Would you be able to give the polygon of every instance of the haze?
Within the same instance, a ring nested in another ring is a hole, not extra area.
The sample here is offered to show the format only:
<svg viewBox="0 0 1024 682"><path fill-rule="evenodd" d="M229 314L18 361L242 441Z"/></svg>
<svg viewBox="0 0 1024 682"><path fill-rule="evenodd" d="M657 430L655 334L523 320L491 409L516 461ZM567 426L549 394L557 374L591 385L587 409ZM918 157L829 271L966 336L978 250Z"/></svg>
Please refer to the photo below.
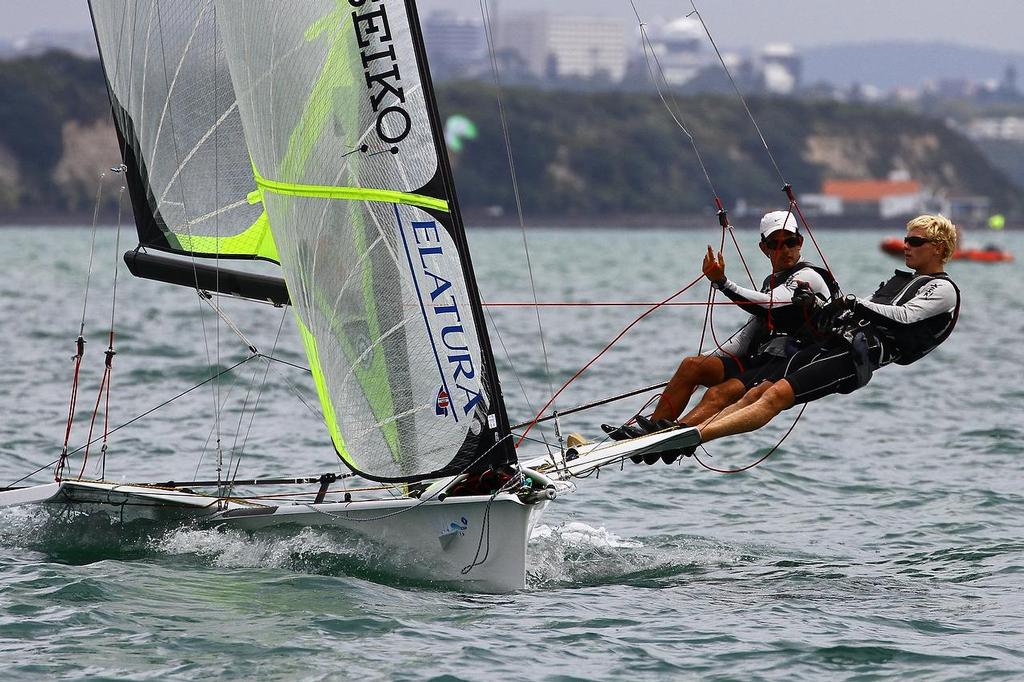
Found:
<svg viewBox="0 0 1024 682"><path fill-rule="evenodd" d="M933 41L1015 52L1021 52L1021 32L1024 28L1024 3L1019 0L979 0L973 4L950 0L779 0L704 0L697 4L720 45L733 49L755 47L766 42L790 42L804 47L844 43L889 40L913 42ZM11 39L41 30L60 31L91 30L86 0L0 0L0 39ZM538 10L567 14L598 14L633 18L629 0L492 0L492 14L496 4L501 11ZM689 0L635 0L642 17L649 23L686 14L692 9ZM480 13L478 0L419 0L421 10L450 9L464 15L474 16Z"/></svg>

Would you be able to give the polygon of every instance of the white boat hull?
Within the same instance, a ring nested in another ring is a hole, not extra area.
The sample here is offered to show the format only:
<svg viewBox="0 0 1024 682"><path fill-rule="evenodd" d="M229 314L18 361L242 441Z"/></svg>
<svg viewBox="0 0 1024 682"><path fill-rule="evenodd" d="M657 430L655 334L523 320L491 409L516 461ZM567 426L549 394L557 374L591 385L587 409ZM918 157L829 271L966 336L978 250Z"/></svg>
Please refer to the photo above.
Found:
<svg viewBox="0 0 1024 682"><path fill-rule="evenodd" d="M170 488L83 481L67 481L0 492L0 507L40 504L80 513L104 513L123 522L144 519L163 521L184 521L256 531L263 528L280 526L344 528L394 551L395 565L409 571L412 577L481 592L509 592L525 588L528 538L549 501L545 498L527 504L514 495L452 497L424 500L402 497L385 499L272 506L261 500L223 499Z"/></svg>
<svg viewBox="0 0 1024 682"><path fill-rule="evenodd" d="M158 520L191 520L212 515L223 510L250 507L254 505L243 500L220 500L216 497L194 493L185 490L134 484L117 484L100 481L65 481L54 483L9 490L0 491L0 508L36 504L59 505L69 510L87 513L99 511L113 515L123 522L141 519Z"/></svg>
<svg viewBox="0 0 1024 682"><path fill-rule="evenodd" d="M394 549L397 565L412 573L411 577L444 583L477 592L509 592L525 588L528 539L548 503L546 499L527 504L514 495L500 494L492 500L490 496L449 497L441 501L435 499L424 501L409 498L328 503L231 510L214 515L204 522L251 530L284 525L341 527Z"/></svg>
<svg viewBox="0 0 1024 682"><path fill-rule="evenodd" d="M574 490L574 479L632 456L662 452L699 443L694 429L675 429L629 440L587 444L568 449L565 453L534 458L524 464L523 473L530 477L533 488L521 497L515 494L451 496L446 493L459 476L440 480L422 490L420 499L402 495L373 499L336 500L344 491L329 493L331 498L320 503L273 505L264 498L220 498L183 489L141 484L116 484L103 481L71 481L0 491L0 507L44 504L82 512L100 511L123 521L138 519L186 521L251 531L278 526L343 528L388 548L396 559L395 565L413 577L480 592L510 592L525 587L528 540L551 498Z"/></svg>

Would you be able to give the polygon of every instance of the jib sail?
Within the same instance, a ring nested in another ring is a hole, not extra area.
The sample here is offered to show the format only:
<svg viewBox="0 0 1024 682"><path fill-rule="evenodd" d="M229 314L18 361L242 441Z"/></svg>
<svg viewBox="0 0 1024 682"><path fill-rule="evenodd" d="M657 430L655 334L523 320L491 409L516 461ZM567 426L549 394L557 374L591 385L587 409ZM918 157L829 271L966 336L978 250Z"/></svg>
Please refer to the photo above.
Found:
<svg viewBox="0 0 1024 682"><path fill-rule="evenodd" d="M216 34L216 13L213 0L90 0L90 8L113 111L141 246L173 253L277 261L277 252L261 202L246 199L256 188L221 39Z"/></svg>
<svg viewBox="0 0 1024 682"><path fill-rule="evenodd" d="M334 445L350 468L377 480L407 481L483 468L515 459L447 159L413 3L396 0L286 1L217 2L218 21L260 192L272 224L282 266Z"/></svg>

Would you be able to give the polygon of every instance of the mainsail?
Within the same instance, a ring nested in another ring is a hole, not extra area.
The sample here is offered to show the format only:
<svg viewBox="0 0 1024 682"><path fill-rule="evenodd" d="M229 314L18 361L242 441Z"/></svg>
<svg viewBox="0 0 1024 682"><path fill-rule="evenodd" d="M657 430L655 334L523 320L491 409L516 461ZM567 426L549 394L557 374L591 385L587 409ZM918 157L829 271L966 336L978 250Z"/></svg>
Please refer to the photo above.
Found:
<svg viewBox="0 0 1024 682"><path fill-rule="evenodd" d="M413 1L395 0L216 2L217 19L259 190L273 228L280 259L334 445L348 466L368 477L386 481L407 481L483 468L515 458L449 168Z"/></svg>
<svg viewBox="0 0 1024 682"><path fill-rule="evenodd" d="M277 262L277 253L262 204L247 198L256 188L231 79L216 30L213 0L90 0L90 8L109 92L141 247L194 256L261 259Z"/></svg>

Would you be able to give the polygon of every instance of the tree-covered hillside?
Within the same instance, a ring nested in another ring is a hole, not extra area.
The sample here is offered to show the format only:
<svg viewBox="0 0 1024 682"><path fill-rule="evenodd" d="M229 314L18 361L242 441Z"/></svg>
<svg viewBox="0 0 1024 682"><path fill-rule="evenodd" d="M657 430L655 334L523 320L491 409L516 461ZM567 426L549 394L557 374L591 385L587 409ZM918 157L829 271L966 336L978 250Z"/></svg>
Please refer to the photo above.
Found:
<svg viewBox="0 0 1024 682"><path fill-rule="evenodd" d="M502 93L525 211L530 222L572 219L600 221L642 216L673 217L708 213L714 201L687 136L681 131L657 95L625 92L581 93L509 88ZM894 110L836 103L754 98L749 102L783 175L799 193L817 193L824 179L884 177L892 170L903 169L928 188L951 195L991 196L993 207L1008 214L1024 214L1024 202L1007 177L987 162L970 141L935 120ZM85 216L91 212L98 175L119 160L99 63L54 53L0 64L0 221L37 216ZM779 175L736 97L691 96L668 99L702 154L715 188L729 207L741 199L754 206L777 206L781 200ZM453 155L461 205L470 215L500 209L509 220L516 210L494 90L476 83L441 86L437 94L443 115L462 114L475 123L478 134Z"/></svg>
<svg viewBox="0 0 1024 682"><path fill-rule="evenodd" d="M657 96L625 93L586 94L510 90L502 93L524 204L536 214L556 216L638 212L665 215L706 212L713 200L688 137L678 128ZM977 151L971 142L938 121L905 112L828 101L808 102L774 98L748 101L783 176L800 193L817 193L826 178L862 179L886 177L892 170L904 170L927 188L953 195L986 195L1003 211L1021 211L1019 191ZM695 95L668 100L698 146L717 191L730 207L740 198L754 205L777 205L781 198L779 174L737 98ZM479 137L456 158L459 187L463 204L513 206L508 167L493 93L469 84L445 88L438 94L447 113L463 113L479 125Z"/></svg>

